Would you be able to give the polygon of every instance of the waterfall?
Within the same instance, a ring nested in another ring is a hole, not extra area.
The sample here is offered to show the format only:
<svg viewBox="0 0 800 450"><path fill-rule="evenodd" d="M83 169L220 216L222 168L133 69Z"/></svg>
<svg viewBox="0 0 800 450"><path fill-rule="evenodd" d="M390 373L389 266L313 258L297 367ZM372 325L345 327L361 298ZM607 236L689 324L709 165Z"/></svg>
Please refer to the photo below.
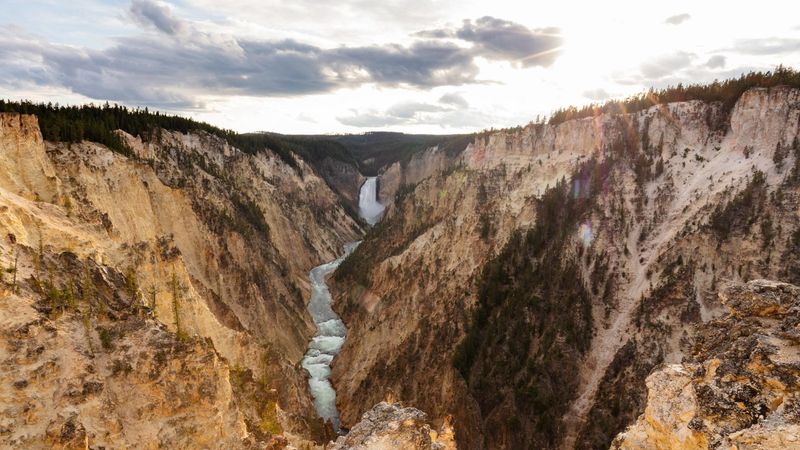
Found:
<svg viewBox="0 0 800 450"><path fill-rule="evenodd" d="M380 219L385 208L385 207L377 201L377 177L368 177L361 187L359 195L359 214L371 225L375 225Z"/></svg>

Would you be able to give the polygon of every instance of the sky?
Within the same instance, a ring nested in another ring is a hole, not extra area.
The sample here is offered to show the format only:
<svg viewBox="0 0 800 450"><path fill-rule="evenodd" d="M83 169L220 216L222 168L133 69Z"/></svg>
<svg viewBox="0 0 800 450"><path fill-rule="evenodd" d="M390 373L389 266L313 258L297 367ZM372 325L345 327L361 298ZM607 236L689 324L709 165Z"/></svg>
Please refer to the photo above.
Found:
<svg viewBox="0 0 800 450"><path fill-rule="evenodd" d="M268 131L299 134L322 133L359 133L376 130L445 134L522 125L561 108L628 96L649 88L729 78L751 70L771 70L779 64L800 69L800 2L767 0L739 5L732 1L589 1L449 0L337 0L225 0L0 0L0 98L71 104L113 102L184 115L241 132Z"/></svg>

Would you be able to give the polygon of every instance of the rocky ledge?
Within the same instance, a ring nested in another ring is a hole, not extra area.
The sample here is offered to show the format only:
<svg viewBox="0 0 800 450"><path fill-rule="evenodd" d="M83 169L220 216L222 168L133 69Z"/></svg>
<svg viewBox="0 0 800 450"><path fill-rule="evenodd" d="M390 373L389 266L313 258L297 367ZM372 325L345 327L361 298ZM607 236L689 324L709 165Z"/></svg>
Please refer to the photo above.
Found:
<svg viewBox="0 0 800 450"><path fill-rule="evenodd" d="M648 397L645 411L631 427L615 439L612 449L672 448L680 449L800 449L800 300L800 286L765 280L755 280L743 285L730 286L718 295L730 312L726 317L710 321L699 328L691 358L683 363L664 366L647 378Z"/></svg>
<svg viewBox="0 0 800 450"><path fill-rule="evenodd" d="M425 413L412 407L404 407L397 403L381 402L374 406L371 410L364 413L359 423L354 426L346 436L339 437L336 442L329 446L327 450L392 450L396 449L417 450L455 450L456 446L451 425L447 420L437 432L433 429Z"/></svg>

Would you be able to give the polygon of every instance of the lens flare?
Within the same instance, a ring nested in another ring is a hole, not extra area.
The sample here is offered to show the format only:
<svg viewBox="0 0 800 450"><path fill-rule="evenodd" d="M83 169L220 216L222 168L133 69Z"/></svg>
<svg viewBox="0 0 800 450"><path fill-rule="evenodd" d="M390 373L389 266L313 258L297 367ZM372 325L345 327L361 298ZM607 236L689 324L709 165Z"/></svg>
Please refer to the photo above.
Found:
<svg viewBox="0 0 800 450"><path fill-rule="evenodd" d="M584 247L590 246L594 238L593 233L592 226L590 222L585 222L580 225L579 230L579 235Z"/></svg>

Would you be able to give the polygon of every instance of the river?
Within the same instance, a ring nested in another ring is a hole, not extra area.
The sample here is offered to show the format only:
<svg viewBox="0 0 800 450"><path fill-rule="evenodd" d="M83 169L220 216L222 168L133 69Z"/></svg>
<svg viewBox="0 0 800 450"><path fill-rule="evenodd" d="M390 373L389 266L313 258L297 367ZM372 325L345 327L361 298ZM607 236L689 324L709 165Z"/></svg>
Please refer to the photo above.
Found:
<svg viewBox="0 0 800 450"><path fill-rule="evenodd" d="M332 299L325 280L353 250L359 245L360 241L345 244L343 254L336 259L313 268L309 274L311 286L311 296L308 306L308 310L318 330L310 343L301 364L309 373L309 385L318 415L324 420L330 421L336 432L341 432L341 425L336 403L336 393L330 381L331 363L343 346L347 332L345 325L332 308ZM362 217L372 226L381 219L384 208L377 200L377 182L375 177L369 177L360 189L359 202L359 210Z"/></svg>

